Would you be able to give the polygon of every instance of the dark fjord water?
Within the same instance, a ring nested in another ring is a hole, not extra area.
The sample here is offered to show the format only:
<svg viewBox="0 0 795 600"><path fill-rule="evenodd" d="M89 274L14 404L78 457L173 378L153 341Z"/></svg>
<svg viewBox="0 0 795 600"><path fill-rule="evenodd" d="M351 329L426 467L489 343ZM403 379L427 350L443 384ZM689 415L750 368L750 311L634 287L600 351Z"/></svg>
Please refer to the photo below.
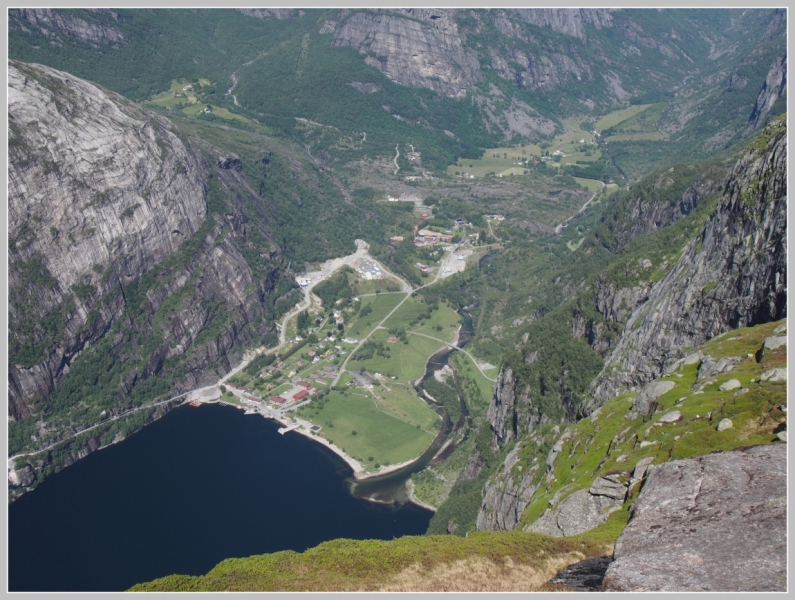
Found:
<svg viewBox="0 0 795 600"><path fill-rule="evenodd" d="M355 499L347 490L344 479L351 475L349 468L325 448L295 433L277 434L278 424L229 407L205 406L198 408L182 406L123 442L93 454L52 477L8 507L8 553L9 591L85 591L124 590L136 583L171 574L204 574L223 559L290 549L299 552L333 538L382 539L425 533L432 513L409 504L396 509Z"/></svg>

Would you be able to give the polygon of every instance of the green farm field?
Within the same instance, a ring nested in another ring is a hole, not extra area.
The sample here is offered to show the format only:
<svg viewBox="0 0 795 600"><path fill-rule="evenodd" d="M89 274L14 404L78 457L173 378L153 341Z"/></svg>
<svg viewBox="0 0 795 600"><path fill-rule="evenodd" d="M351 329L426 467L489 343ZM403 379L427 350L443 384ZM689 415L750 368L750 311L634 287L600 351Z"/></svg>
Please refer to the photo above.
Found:
<svg viewBox="0 0 795 600"><path fill-rule="evenodd" d="M408 344L401 342L391 344L386 341L389 336L387 329L378 329L369 340L385 343L388 349L389 358L385 358L376 354L371 358L361 361L351 360L348 364L348 368L355 371L363 368L370 373L379 373L388 377L395 376L399 382L411 382L422 375L428 358L443 346L441 342L417 335L407 334Z"/></svg>
<svg viewBox="0 0 795 600"><path fill-rule="evenodd" d="M318 411L306 411L312 421L321 424L322 428L319 435L331 441L349 455L360 460L371 470L377 462L381 465L396 464L416 458L424 451L433 439L433 435L414 424L407 423L379 406L371 395L361 391L334 392L327 395L327 403ZM428 406L427 410L431 415L435 414ZM427 417L421 420L428 423Z"/></svg>
<svg viewBox="0 0 795 600"><path fill-rule="evenodd" d="M632 133L613 135L605 138L605 142L610 143L610 142L631 141L665 141L669 139L669 134L658 131L652 131L648 132Z"/></svg>
<svg viewBox="0 0 795 600"><path fill-rule="evenodd" d="M414 296L404 303L383 325L386 329L401 327L409 331L423 333L447 342L452 341L460 321L459 315L451 308L441 302L438 309L430 312L430 318L420 320L420 316L427 315L428 304ZM420 321L412 326L411 323L419 320Z"/></svg>
<svg viewBox="0 0 795 600"><path fill-rule="evenodd" d="M436 414L425 401L418 397L410 387L396 382L387 380L380 387L376 387L368 392L374 396L376 403L380 408L402 420L427 431L433 433L437 425L441 420L437 413Z"/></svg>
<svg viewBox="0 0 795 600"><path fill-rule="evenodd" d="M575 181L580 185L592 192L599 192L605 184L597 180L575 177ZM617 188L617 184L610 184L612 185Z"/></svg>
<svg viewBox="0 0 795 600"><path fill-rule="evenodd" d="M613 127L629 119L634 117L649 108L652 104L643 104L639 105L633 105L626 108L611 112L597 121L594 128L599 134L606 129Z"/></svg>
<svg viewBox="0 0 795 600"><path fill-rule="evenodd" d="M364 317L354 320L347 330L346 334L355 338L360 338L367 334L375 325L386 317L405 297L405 293L391 293L389 294L382 294L362 298L362 309L369 304L372 308L372 312Z"/></svg>

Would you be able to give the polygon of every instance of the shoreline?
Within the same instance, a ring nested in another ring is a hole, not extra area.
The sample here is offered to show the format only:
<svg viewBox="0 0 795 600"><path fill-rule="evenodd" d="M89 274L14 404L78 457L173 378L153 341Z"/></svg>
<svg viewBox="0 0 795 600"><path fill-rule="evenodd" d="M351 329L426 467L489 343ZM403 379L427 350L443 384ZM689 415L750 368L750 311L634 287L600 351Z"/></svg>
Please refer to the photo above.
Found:
<svg viewBox="0 0 795 600"><path fill-rule="evenodd" d="M437 511L437 507L427 504L420 500L415 497L414 490L414 483L410 478L406 483L407 496L409 500L413 503L434 513L434 515Z"/></svg>
<svg viewBox="0 0 795 600"><path fill-rule="evenodd" d="M318 435L312 435L312 433L300 426L291 430L298 433L311 440L318 442L333 452L352 468L354 479L358 482L388 474L396 471L415 462L422 454L412 459L397 464L379 468L377 471L366 473L360 462L343 452L342 449L331 443L323 437ZM283 417L281 418L275 415L265 414L252 405L249 409L255 409L253 414L257 414L263 418L273 420L286 427L296 424ZM215 404L224 403L239 409L245 407L238 407L229 403L224 401L222 397L217 399L208 401L199 401L203 404Z"/></svg>

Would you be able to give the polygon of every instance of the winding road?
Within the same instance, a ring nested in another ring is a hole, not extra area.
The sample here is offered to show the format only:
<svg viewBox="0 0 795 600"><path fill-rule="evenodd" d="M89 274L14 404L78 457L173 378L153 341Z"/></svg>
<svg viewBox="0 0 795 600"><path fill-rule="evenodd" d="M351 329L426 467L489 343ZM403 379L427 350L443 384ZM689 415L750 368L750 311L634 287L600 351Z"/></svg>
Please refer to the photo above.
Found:
<svg viewBox="0 0 795 600"><path fill-rule="evenodd" d="M394 174L397 175L398 172L400 167L399 166L397 161L399 157L399 151L397 143L396 145L396 155L394 159L394 163L396 167Z"/></svg>
<svg viewBox="0 0 795 600"><path fill-rule="evenodd" d="M571 216L561 223L555 227L555 233L559 233L563 228L570 220L578 215L583 212L596 196L600 192L595 192L587 202L580 208L578 212ZM605 186L605 182L600 182L602 186L603 190Z"/></svg>

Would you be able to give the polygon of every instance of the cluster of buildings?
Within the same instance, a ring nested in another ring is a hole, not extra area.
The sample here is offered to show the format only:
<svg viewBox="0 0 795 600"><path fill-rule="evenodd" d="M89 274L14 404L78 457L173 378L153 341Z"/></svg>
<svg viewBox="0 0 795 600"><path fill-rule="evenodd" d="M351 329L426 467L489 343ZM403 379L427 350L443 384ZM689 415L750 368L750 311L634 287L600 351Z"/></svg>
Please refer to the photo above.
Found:
<svg viewBox="0 0 795 600"><path fill-rule="evenodd" d="M424 229L418 231L414 239L415 246L420 247L430 247L435 246L440 243L448 243L452 242L452 235L444 234Z"/></svg>
<svg viewBox="0 0 795 600"><path fill-rule="evenodd" d="M289 402L299 402L309 396L318 393L320 389L312 386L309 382L301 381L297 385L287 392L279 396L271 396L268 400L272 403L280 405L284 405Z"/></svg>
<svg viewBox="0 0 795 600"><path fill-rule="evenodd" d="M399 197L387 196L387 202L397 202L399 201L412 202L417 206L421 206L423 202L423 199L413 193L402 193Z"/></svg>

